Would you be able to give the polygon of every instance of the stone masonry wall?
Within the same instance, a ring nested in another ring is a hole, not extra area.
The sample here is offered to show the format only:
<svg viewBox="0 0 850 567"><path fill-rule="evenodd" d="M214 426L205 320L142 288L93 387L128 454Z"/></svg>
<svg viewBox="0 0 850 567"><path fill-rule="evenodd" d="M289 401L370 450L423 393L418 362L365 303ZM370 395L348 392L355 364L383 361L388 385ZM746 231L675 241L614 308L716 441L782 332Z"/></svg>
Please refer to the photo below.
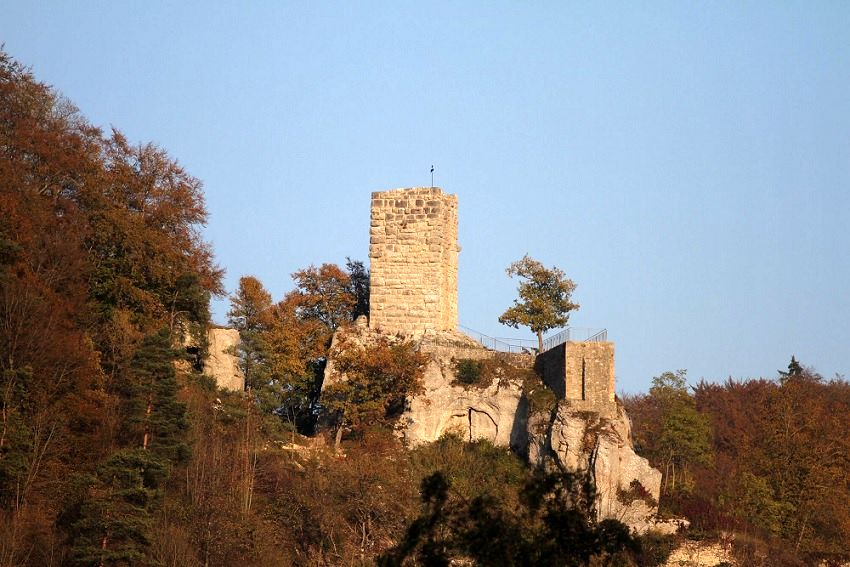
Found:
<svg viewBox="0 0 850 567"><path fill-rule="evenodd" d="M568 342L542 353L538 358L537 364L542 373L544 381L553 391L559 397L570 401L572 407L581 410L594 411L606 416L615 410L615 383L614 344L610 342Z"/></svg>
<svg viewBox="0 0 850 567"><path fill-rule="evenodd" d="M614 343L610 342L567 342L566 347L566 399L573 401L573 406L598 412L606 415L615 403Z"/></svg>
<svg viewBox="0 0 850 567"><path fill-rule="evenodd" d="M454 331L457 326L457 276L459 247L457 243L457 196L443 193L440 188L411 188L372 193L371 205L370 251L369 256L371 265L369 326L387 332L418 336L429 331Z"/></svg>

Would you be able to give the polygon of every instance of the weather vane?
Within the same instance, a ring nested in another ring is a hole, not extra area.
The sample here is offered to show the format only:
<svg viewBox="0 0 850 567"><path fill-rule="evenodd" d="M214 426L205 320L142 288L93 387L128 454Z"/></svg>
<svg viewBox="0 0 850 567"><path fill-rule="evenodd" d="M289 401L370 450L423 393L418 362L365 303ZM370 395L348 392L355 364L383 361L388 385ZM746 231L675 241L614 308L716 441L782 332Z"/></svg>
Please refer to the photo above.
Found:
<svg viewBox="0 0 850 567"><path fill-rule="evenodd" d="M433 189L434 185L434 174L435 168L433 164L432 163L430 171L431 175L431 186Z"/></svg>

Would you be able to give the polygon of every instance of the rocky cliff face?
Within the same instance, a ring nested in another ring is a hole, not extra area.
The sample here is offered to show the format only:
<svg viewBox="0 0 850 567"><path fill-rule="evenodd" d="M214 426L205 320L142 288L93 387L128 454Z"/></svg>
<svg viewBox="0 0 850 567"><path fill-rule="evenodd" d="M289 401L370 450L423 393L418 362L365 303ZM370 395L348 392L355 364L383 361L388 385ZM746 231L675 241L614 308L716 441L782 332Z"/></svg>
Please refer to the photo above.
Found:
<svg viewBox="0 0 850 567"><path fill-rule="evenodd" d="M571 407L568 400L561 400L553 413L548 429L543 433L532 433L529 448L529 462L540 466L557 467L564 470L588 472L594 480L597 492L597 508L600 519L610 518L619 520L639 532L644 532L653 527L660 492L661 472L649 466L649 461L635 454L630 435L630 421L621 407L617 406L613 418L604 418L593 412L580 411Z"/></svg>
<svg viewBox="0 0 850 567"><path fill-rule="evenodd" d="M208 330L209 353L204 362L204 373L215 379L218 387L228 390L237 391L244 391L245 379L238 366L238 360L233 351L240 341L238 329L212 328Z"/></svg>
<svg viewBox="0 0 850 567"><path fill-rule="evenodd" d="M489 385L465 387L456 383L455 362L460 359L480 360L493 358L495 354L464 335L450 332L428 333L416 339L418 348L430 356L424 372L424 394L413 398L400 423L399 433L410 446L436 441L445 433L454 433L467 440L486 439L497 445L523 448L527 442L522 404L522 384L508 378L494 380ZM346 378L337 372L334 358L346 344L357 348L374 344L380 335L392 341L404 340L398 336L385 334L360 324L337 332L332 342L324 379L323 387Z"/></svg>
<svg viewBox="0 0 850 567"><path fill-rule="evenodd" d="M640 533L653 526L662 475L635 453L630 436L630 423L621 406L614 402L604 418L597 412L581 411L563 399L550 411L534 407L532 392L525 392L523 381L510 372L510 367L533 368L531 357L514 356L500 359L502 372L497 368L492 380L472 385L461 385L457 379L457 360L492 360L501 355L485 349L465 336L452 333L438 333L418 338L418 347L430 357L424 376L425 392L412 400L400 423L399 433L410 446L434 441L446 433L455 433L468 440L486 439L498 446L509 447L519 454L527 455L530 465L590 474L597 489L597 508L600 519L618 519ZM344 378L334 370L333 358L337 348L352 341L367 346L380 332L360 325L339 332L332 345L325 377L325 385Z"/></svg>
<svg viewBox="0 0 850 567"><path fill-rule="evenodd" d="M457 384L455 368L451 359L433 354L425 372L425 393L411 400L409 411L405 413L402 434L410 446L434 441L446 433L455 433L468 440L485 439L499 446L511 447L521 451L525 447L527 440L522 384L509 378L495 379L485 387L471 386L465 387ZM474 351L461 353L472 358Z"/></svg>

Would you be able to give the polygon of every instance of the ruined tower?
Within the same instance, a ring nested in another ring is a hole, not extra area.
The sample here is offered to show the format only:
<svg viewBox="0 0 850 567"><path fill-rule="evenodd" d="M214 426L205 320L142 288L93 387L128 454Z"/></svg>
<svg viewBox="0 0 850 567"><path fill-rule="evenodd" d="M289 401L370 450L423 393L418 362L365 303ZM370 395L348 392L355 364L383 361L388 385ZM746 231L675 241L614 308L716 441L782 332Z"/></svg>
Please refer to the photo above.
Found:
<svg viewBox="0 0 850 567"><path fill-rule="evenodd" d="M616 412L615 391L614 343L606 341L567 341L540 354L537 359L537 364L545 382L558 398L569 400L572 407L586 411L593 411L609 418Z"/></svg>
<svg viewBox="0 0 850 567"><path fill-rule="evenodd" d="M371 266L369 326L387 332L418 336L428 332L455 331L457 326L457 280L459 247L457 243L457 196L444 193L440 188L421 187L375 192L371 195L370 262Z"/></svg>

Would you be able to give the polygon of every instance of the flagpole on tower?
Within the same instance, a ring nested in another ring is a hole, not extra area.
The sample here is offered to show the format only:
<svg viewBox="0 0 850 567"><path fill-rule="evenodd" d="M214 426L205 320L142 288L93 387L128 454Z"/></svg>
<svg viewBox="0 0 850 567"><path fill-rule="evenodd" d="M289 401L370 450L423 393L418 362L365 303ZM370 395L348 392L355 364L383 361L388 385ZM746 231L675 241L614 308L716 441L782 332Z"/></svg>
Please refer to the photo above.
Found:
<svg viewBox="0 0 850 567"><path fill-rule="evenodd" d="M433 164L432 163L430 171L431 173L431 188L435 187L434 186L434 174L435 168Z"/></svg>

